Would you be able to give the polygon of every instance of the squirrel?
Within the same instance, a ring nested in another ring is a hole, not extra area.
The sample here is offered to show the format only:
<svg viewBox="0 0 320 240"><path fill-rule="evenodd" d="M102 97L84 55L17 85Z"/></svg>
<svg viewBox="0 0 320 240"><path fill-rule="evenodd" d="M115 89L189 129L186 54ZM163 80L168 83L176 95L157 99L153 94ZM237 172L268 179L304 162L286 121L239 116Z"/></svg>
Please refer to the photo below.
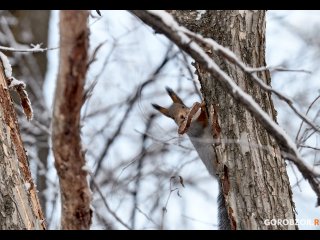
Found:
<svg viewBox="0 0 320 240"><path fill-rule="evenodd" d="M213 143L212 126L209 122L208 114L203 100L201 104L196 102L191 108L187 107L176 93L170 88L166 86L166 91L174 103L169 108L165 108L156 104L151 104L154 108L167 117L172 118L179 127L178 132L180 134L186 133L198 154L211 176L218 180L219 185L218 204L218 226L220 230L227 230L231 229L230 223L227 210L225 206L225 201L220 181L216 174L216 164L215 153Z"/></svg>

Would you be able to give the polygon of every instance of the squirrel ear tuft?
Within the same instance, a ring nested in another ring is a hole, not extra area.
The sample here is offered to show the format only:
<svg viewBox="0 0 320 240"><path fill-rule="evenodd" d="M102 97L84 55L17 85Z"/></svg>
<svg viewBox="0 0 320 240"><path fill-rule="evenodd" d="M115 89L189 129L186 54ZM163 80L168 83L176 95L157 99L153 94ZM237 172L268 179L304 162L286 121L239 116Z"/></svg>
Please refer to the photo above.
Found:
<svg viewBox="0 0 320 240"><path fill-rule="evenodd" d="M151 104L153 107L154 108L157 110L158 110L162 107L156 104L152 103Z"/></svg>
<svg viewBox="0 0 320 240"><path fill-rule="evenodd" d="M181 99L179 97L171 88L167 87L166 86L166 90L168 94L174 103L178 103L184 105L185 105Z"/></svg>
<svg viewBox="0 0 320 240"><path fill-rule="evenodd" d="M168 109L163 107L156 104L152 104L154 103L150 104L157 110L166 116L171 118L171 116L169 114L169 110Z"/></svg>

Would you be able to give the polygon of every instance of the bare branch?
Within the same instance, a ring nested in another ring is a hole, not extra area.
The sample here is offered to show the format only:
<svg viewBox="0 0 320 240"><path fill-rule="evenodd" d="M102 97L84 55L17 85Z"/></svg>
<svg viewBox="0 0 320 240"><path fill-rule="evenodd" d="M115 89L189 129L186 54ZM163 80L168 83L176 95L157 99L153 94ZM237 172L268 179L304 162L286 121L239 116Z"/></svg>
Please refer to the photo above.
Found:
<svg viewBox="0 0 320 240"><path fill-rule="evenodd" d="M169 52L171 51L171 47L165 56L163 60L156 70L152 73L152 76L140 85L137 89L134 95L128 99L128 103L126 111L121 121L118 126L118 127L114 133L109 139L98 159L97 162L97 166L94 174L95 178L101 170L101 165L110 147L113 143L114 141L121 131L122 127L123 127L126 120L127 120L130 113L133 108L134 105L138 99L140 95L142 90L156 79L157 76L171 58L170 56L169 58Z"/></svg>
<svg viewBox="0 0 320 240"><path fill-rule="evenodd" d="M303 69L290 69L279 66L264 66L266 67L252 68L248 69L247 73L252 73L264 71L268 71L291 72L299 72L303 73L312 74L312 71L307 70Z"/></svg>
<svg viewBox="0 0 320 240"><path fill-rule="evenodd" d="M153 121L155 117L155 114L151 114L147 122L145 132L142 136L142 147L140 152L141 152L140 156L138 160L137 169L137 175L135 183L135 188L133 191L133 206L131 216L131 224L132 228L135 228L136 215L136 211L138 208L138 194L140 190L141 181L142 175L142 170L144 162L144 158L146 157L146 141L148 138L147 134L149 130L152 125Z"/></svg>
<svg viewBox="0 0 320 240"><path fill-rule="evenodd" d="M90 174L92 179L92 184L94 185L98 192L105 206L111 215L121 224L126 228L130 230L131 230L131 228L119 218L115 212L111 210L111 209L104 196L99 187L97 183L95 182L94 177L92 174Z"/></svg>
<svg viewBox="0 0 320 240"><path fill-rule="evenodd" d="M50 50L55 50L59 49L59 47L47 48L42 48L41 49L40 44L37 44L28 49L18 49L11 47L0 46L0 50L4 51L17 52L31 53L44 52Z"/></svg>
<svg viewBox="0 0 320 240"><path fill-rule="evenodd" d="M302 113L293 105L293 101L288 97L276 90L264 83L263 80L258 77L254 72L260 71L264 71L268 70L268 67L254 68L249 67L244 63L232 52L228 49L222 46L212 39L204 38L199 34L194 33L186 29L182 29L182 31L200 41L208 45L215 51L220 54L232 63L233 63L240 67L244 72L248 73L257 84L264 90L268 92L274 93L278 98L286 102L293 111L305 122L318 132L320 133L320 128L313 123L307 116ZM275 69L279 71L296 71L311 73L305 70L289 70L282 68L276 67Z"/></svg>
<svg viewBox="0 0 320 240"><path fill-rule="evenodd" d="M320 95L318 95L311 103L308 108L306 114L307 115L314 104L319 98L320 100ZM297 143L299 143L301 139L298 141L299 135L302 128L303 122L303 120L301 123L295 139Z"/></svg>

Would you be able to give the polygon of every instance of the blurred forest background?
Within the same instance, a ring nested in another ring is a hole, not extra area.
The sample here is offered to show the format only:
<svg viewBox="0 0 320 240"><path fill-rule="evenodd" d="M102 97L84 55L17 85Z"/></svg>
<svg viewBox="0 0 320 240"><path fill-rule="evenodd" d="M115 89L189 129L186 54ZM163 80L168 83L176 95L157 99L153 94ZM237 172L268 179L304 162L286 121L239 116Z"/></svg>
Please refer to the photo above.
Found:
<svg viewBox="0 0 320 240"><path fill-rule="evenodd" d="M93 199L92 206L94 210L92 229L125 229L123 222L133 229L217 229L217 183L210 176L198 157L187 137L178 135L176 126L172 120L161 116L150 106L153 102L168 107L171 102L165 91L165 86L169 86L177 92L189 107L196 101L200 101L199 86L190 58L161 35L157 34L126 11L101 11L101 16L92 10L90 20L90 49L91 62L86 84L90 97L82 109L82 137L86 154L87 165L94 175L98 188L93 189ZM302 71L272 71L272 87L291 97L302 112L306 113L313 120L319 119L320 74L319 70L320 44L320 11L267 11L267 65ZM50 141L52 105L58 66L58 50L51 50L45 53L24 53L14 52L8 54L16 77L26 82L34 111L34 118L30 123L25 119L19 105L15 108L19 114L19 121L23 140L28 153L31 169L39 191L40 200L44 210L49 229L59 229L60 219L60 203L58 178L54 167ZM59 11L10 11L0 10L0 45L17 48L28 47L32 44L42 43L44 47L59 47ZM303 123L284 103L274 98L275 107L278 112L278 122L299 145L302 157L312 165L319 164L320 138ZM287 167L294 195L298 219L309 219L320 218L319 209L315 207L317 197L292 164L288 162ZM176 181L180 175L183 179L184 187ZM298 226L302 229L312 229L312 226Z"/></svg>

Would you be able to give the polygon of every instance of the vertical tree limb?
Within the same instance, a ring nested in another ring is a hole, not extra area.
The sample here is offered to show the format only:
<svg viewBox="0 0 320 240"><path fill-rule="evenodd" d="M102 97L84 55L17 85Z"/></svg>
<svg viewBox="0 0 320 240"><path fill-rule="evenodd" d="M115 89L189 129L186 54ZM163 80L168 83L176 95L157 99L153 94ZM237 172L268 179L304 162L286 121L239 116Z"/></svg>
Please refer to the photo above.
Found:
<svg viewBox="0 0 320 240"><path fill-rule="evenodd" d="M21 138L16 115L11 97L10 97L5 75L4 75L2 63L0 61L0 213L0 229L45 229L46 227L42 210L38 199L35 185L33 181L29 167L29 163L26 154Z"/></svg>
<svg viewBox="0 0 320 240"><path fill-rule="evenodd" d="M85 79L87 70L88 56L88 46L89 48L87 23L89 13L86 11L69 10L71 11L60 11L60 63L54 102L52 130L52 137L53 149L55 160L55 165L59 176L61 192L62 210L62 216L61 225L62 229L90 229L92 213L90 209L90 192L87 180L87 173L85 167L85 162L84 153L81 148L80 127L80 111L83 103Z"/></svg>

